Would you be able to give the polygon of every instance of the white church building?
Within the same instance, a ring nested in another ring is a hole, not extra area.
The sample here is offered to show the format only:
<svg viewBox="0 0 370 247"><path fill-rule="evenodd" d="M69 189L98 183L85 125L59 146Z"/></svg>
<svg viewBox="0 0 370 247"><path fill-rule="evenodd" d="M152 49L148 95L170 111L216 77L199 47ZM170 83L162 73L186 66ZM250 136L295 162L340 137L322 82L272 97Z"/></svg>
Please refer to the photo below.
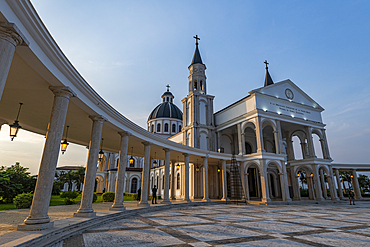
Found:
<svg viewBox="0 0 370 247"><path fill-rule="evenodd" d="M266 60L266 75L263 87L251 90L247 96L214 113L213 102L215 97L207 93L206 65L202 61L199 49L198 37L196 35L196 46L192 61L189 67L188 88L187 94L182 100L183 113L173 102L174 96L169 89L161 96L162 102L150 113L147 123L147 130L177 143L206 150L241 155L243 160L238 162L240 180L243 191L243 199L265 202L273 200L289 201L301 199L299 177L304 175L308 188L308 198L314 200L323 200L327 199L338 200L329 150L325 130L325 125L322 121L321 113L324 109L294 83L290 79L274 83L269 73ZM98 165L96 191L114 191L118 159L118 154L106 152L105 157ZM185 165L174 159L171 163L170 199L184 199ZM136 193L141 182L143 158L131 156L126 169L125 192ZM203 199L203 160L190 164L190 199ZM210 199L222 199L222 176L220 172L221 163L208 164L209 194ZM156 159L155 154L151 162L150 189L156 184L159 196L164 194L164 161ZM230 183L230 169L228 164L227 173L228 193L232 189ZM300 149L294 148L293 141L299 142ZM320 152L316 153L314 145L319 145ZM328 198L327 188L331 194Z"/></svg>

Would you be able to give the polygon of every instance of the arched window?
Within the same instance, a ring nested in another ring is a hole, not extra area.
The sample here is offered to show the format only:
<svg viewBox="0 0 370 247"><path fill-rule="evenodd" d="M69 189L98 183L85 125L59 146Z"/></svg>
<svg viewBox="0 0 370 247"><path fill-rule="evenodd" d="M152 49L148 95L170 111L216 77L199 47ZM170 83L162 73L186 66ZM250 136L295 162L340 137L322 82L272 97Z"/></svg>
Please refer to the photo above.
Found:
<svg viewBox="0 0 370 247"><path fill-rule="evenodd" d="M197 80L195 80L194 83L194 89L197 90Z"/></svg>
<svg viewBox="0 0 370 247"><path fill-rule="evenodd" d="M202 79L200 82L200 90L204 90L203 85Z"/></svg>
<svg viewBox="0 0 370 247"><path fill-rule="evenodd" d="M168 102L169 101L169 97L166 97L166 102Z"/></svg>
<svg viewBox="0 0 370 247"><path fill-rule="evenodd" d="M164 178L164 174L162 177L162 187L164 190L165 184L164 182L165 182Z"/></svg>
<svg viewBox="0 0 370 247"><path fill-rule="evenodd" d="M183 126L179 125L179 132L181 132L182 127Z"/></svg>
<svg viewBox="0 0 370 247"><path fill-rule="evenodd" d="M157 132L161 132L161 124L159 122L157 125Z"/></svg>
<svg viewBox="0 0 370 247"><path fill-rule="evenodd" d="M151 127L151 132L154 132L154 124L152 124Z"/></svg>
<svg viewBox="0 0 370 247"><path fill-rule="evenodd" d="M245 142L245 148L246 154L251 154L252 152L252 146L247 142Z"/></svg>
<svg viewBox="0 0 370 247"><path fill-rule="evenodd" d="M137 186L138 182L137 178L133 178L131 181L131 193L137 193Z"/></svg>
<svg viewBox="0 0 370 247"><path fill-rule="evenodd" d="M178 173L177 176L177 189L180 189L180 173Z"/></svg>
<svg viewBox="0 0 370 247"><path fill-rule="evenodd" d="M174 124L172 124L172 132L176 132L176 125Z"/></svg>
<svg viewBox="0 0 370 247"><path fill-rule="evenodd" d="M164 128L164 132L168 132L169 131L169 127L168 123L165 123Z"/></svg>

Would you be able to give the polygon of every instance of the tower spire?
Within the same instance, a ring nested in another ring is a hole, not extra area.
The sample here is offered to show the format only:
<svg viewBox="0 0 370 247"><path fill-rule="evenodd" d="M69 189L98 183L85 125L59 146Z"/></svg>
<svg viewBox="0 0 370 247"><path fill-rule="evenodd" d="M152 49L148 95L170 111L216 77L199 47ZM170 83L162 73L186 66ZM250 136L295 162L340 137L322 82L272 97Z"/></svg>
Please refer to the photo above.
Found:
<svg viewBox="0 0 370 247"><path fill-rule="evenodd" d="M272 79L269 73L268 68L268 64L269 64L266 59L264 62L266 66L265 69L266 69L266 73L264 86L266 87L266 86L274 84Z"/></svg>
<svg viewBox="0 0 370 247"><path fill-rule="evenodd" d="M196 41L196 47L193 58L191 65L196 64L198 63L203 64L202 61L198 47L199 44L198 41L199 40L201 39L197 36L199 35L197 35L193 37Z"/></svg>

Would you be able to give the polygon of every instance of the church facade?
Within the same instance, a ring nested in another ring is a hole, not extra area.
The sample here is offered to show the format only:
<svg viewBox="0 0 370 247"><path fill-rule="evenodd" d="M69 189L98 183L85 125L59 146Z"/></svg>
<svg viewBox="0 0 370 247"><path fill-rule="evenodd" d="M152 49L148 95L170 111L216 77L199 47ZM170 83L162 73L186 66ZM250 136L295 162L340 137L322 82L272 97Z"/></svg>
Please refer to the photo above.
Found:
<svg viewBox="0 0 370 247"><path fill-rule="evenodd" d="M269 73L266 60L266 75L263 87L252 90L247 96L214 113L213 104L214 96L207 94L206 66L202 61L199 48L198 37L196 36L196 46L192 61L189 67L188 94L182 100L182 112L173 102L174 96L168 89L162 96L162 102L150 113L147 123L147 130L175 142L200 149L238 155L241 159L237 164L243 195L246 200L255 200L264 203L273 200L288 201L301 199L301 189L306 186L308 198L312 200L338 200L334 181L330 155L325 130L325 125L322 121L321 113L324 109L294 83L289 80L274 83ZM190 164L190 199L203 199L203 176L208 175L208 190L210 199L223 199L221 170L225 164L208 164L208 173L204 174L202 159L198 162ZM118 155L106 152L106 159L99 165L97 174L98 182L97 191L114 191L114 186ZM173 160L171 164L170 177L170 199L184 199L185 167L183 163ZM125 191L134 193L141 182L142 157L135 157L135 163L127 161ZM161 196L164 192L164 162L152 157L151 165L150 188L156 185ZM226 164L228 192L232 190L230 166ZM327 192L329 188L330 199Z"/></svg>

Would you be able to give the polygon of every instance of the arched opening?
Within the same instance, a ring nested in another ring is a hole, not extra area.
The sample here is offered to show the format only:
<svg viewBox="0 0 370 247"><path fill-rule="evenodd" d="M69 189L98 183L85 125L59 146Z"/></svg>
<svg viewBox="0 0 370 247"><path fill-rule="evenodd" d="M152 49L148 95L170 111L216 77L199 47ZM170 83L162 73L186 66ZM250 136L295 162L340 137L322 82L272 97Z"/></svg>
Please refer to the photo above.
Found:
<svg viewBox="0 0 370 247"><path fill-rule="evenodd" d="M135 158L133 158L131 159L130 157L130 168L134 168L135 166L135 161L136 163Z"/></svg>
<svg viewBox="0 0 370 247"><path fill-rule="evenodd" d="M131 188L130 193L137 193L138 188L137 187L138 183L138 179L136 178L132 178L131 183Z"/></svg>
<svg viewBox="0 0 370 247"><path fill-rule="evenodd" d="M318 158L324 158L323 153L323 149L320 141L320 137L317 134L313 133L312 136L313 143L315 152L315 156Z"/></svg>
<svg viewBox="0 0 370 247"><path fill-rule="evenodd" d="M172 124L172 131L173 133L176 132L176 125L174 124Z"/></svg>
<svg viewBox="0 0 370 247"><path fill-rule="evenodd" d="M303 159L302 146L301 141L299 137L295 135L295 136L292 137L292 141L293 151L294 157L292 158L296 160ZM303 145L305 145L304 143Z"/></svg>
<svg viewBox="0 0 370 247"><path fill-rule="evenodd" d="M258 200L262 198L261 187L259 170L257 166L258 165L252 164L254 165L249 166L247 170L246 182L248 185L248 189L247 193L249 193L249 199L252 200Z"/></svg>
<svg viewBox="0 0 370 247"><path fill-rule="evenodd" d="M244 132L245 150L246 154L256 153L257 151L257 144L254 124L252 123L248 123L248 128L247 126L244 130Z"/></svg>
<svg viewBox="0 0 370 247"><path fill-rule="evenodd" d="M165 123L164 128L164 132L168 132L169 131L169 127L168 123Z"/></svg>
<svg viewBox="0 0 370 247"><path fill-rule="evenodd" d="M154 132L154 124L152 124L151 127L151 132Z"/></svg>
<svg viewBox="0 0 370 247"><path fill-rule="evenodd" d="M179 125L179 129L178 132L181 132L182 127L183 126Z"/></svg>
<svg viewBox="0 0 370 247"><path fill-rule="evenodd" d="M293 174L295 179L296 179L296 184L297 188L294 191L299 194L294 198L299 199L305 198L310 200L314 200L315 198L314 182L313 175L312 171L310 170L306 167L301 167L297 169L296 174Z"/></svg>
<svg viewBox="0 0 370 247"><path fill-rule="evenodd" d="M203 82L204 81L200 80L200 90L204 91L204 87Z"/></svg>
<svg viewBox="0 0 370 247"><path fill-rule="evenodd" d="M331 196L330 191L330 184L328 180L328 174L327 170L322 167L320 167L319 170L319 176L321 185L321 189L323 197L326 199Z"/></svg>
<svg viewBox="0 0 370 247"><path fill-rule="evenodd" d="M95 191L98 193L102 193L103 191L104 185L104 181L102 176L98 175L97 177L96 175L95 187Z"/></svg>
<svg viewBox="0 0 370 247"><path fill-rule="evenodd" d="M195 80L194 83L194 89L197 90L198 89L197 80Z"/></svg>
<svg viewBox="0 0 370 247"><path fill-rule="evenodd" d="M266 152L272 153L276 153L275 140L273 131L274 131L272 127L270 125L266 125L263 129L263 138L264 148Z"/></svg>
<svg viewBox="0 0 370 247"><path fill-rule="evenodd" d="M159 122L157 125L157 132L161 132L161 124Z"/></svg>
<svg viewBox="0 0 370 247"><path fill-rule="evenodd" d="M278 165L274 164L275 163L270 163L268 166L267 170L268 174L269 192L270 197L272 200L276 200L282 199L282 193L283 195L282 186L282 182L279 175L280 171Z"/></svg>

